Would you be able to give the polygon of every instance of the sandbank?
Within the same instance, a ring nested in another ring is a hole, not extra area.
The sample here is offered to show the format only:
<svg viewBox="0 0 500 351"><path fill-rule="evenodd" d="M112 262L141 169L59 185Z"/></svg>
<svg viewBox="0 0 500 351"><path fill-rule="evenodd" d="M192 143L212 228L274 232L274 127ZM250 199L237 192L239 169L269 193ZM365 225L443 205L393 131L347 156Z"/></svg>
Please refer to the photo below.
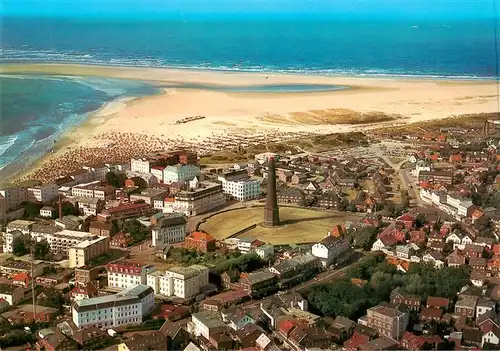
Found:
<svg viewBox="0 0 500 351"><path fill-rule="evenodd" d="M82 127L69 132L67 136L71 143L66 144L72 148L95 146L95 136L110 133L137 133L165 140L179 140L194 144L208 142L215 136L222 137L229 134L276 133L327 133L360 130L376 126L418 122L465 114L498 112L497 91L496 82L489 80L460 80L354 77L298 75L235 72L201 71L154 68L115 67L63 64L5 64L0 66L0 74L39 74L73 76L92 76L139 80L162 86L163 94L153 96L115 101L96 112ZM346 86L351 89L335 91L288 93L250 93L178 88L182 84L237 87L261 85L328 84ZM175 123L190 116L203 116L203 118L186 123ZM389 116L385 119L370 123L370 117L375 114ZM361 119L361 123L341 123L354 115Z"/></svg>

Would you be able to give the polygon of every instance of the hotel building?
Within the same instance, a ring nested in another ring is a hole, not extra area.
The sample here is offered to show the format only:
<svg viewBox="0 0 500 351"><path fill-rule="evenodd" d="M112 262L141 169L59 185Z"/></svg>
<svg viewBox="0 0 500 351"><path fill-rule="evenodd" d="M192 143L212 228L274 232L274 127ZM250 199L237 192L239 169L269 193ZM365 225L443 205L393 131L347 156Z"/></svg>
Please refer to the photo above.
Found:
<svg viewBox="0 0 500 351"><path fill-rule="evenodd" d="M175 201L164 201L163 212L175 212L182 213L187 216L193 216L204 213L222 206L225 204L225 200L221 184L209 182L199 182L196 176L190 183L190 188L187 190L178 192L174 197Z"/></svg>
<svg viewBox="0 0 500 351"><path fill-rule="evenodd" d="M78 328L96 327L101 328L113 328L130 324L138 324L142 323L143 317L151 312L154 307L154 293L152 288L145 285L134 285L116 294L75 301L72 306L72 320Z"/></svg>
<svg viewBox="0 0 500 351"><path fill-rule="evenodd" d="M163 174L163 180L165 184L170 184L170 183L187 181L199 176L200 170L197 166L191 165L177 164L179 165L165 167Z"/></svg>
<svg viewBox="0 0 500 351"><path fill-rule="evenodd" d="M182 215L174 214L169 217L166 217L159 219L158 224L152 227L152 246L155 246L163 244L170 244L182 242L184 241L186 234L186 220Z"/></svg>
<svg viewBox="0 0 500 351"><path fill-rule="evenodd" d="M70 248L75 246L92 238L93 237L90 233L86 232L75 231L63 229L55 233L46 235L46 239L52 253L57 254L61 254L67 256Z"/></svg>
<svg viewBox="0 0 500 351"><path fill-rule="evenodd" d="M109 251L109 237L101 236L97 236L77 244L69 249L69 268L82 267L89 263L91 259L102 255Z"/></svg>
<svg viewBox="0 0 500 351"><path fill-rule="evenodd" d="M58 197L58 188L57 184L53 183L49 183L47 184L43 184L34 186L27 189L28 196L27 200L29 201L36 202L47 203L52 201Z"/></svg>
<svg viewBox="0 0 500 351"><path fill-rule="evenodd" d="M133 264L125 262L115 262L107 265L108 279L108 286L115 288L126 288L132 285L142 284L146 284L146 274L155 269L151 266L147 265Z"/></svg>
<svg viewBox="0 0 500 351"><path fill-rule="evenodd" d="M207 267L199 265L194 265L189 267L172 267L168 269L163 273L159 271L152 272L147 275L147 285L153 288L156 295L171 296L175 296L181 298L190 298L200 293L200 287L204 286L208 284L208 278L209 270Z"/></svg>

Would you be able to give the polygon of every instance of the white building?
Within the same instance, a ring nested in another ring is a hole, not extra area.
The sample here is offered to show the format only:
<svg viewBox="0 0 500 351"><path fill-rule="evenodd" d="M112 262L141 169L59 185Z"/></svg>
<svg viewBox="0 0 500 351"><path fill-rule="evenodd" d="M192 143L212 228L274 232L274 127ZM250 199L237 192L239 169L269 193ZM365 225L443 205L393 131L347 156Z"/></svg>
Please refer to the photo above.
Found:
<svg viewBox="0 0 500 351"><path fill-rule="evenodd" d="M165 167L163 166L154 166L152 167L151 168L151 174L153 174L160 182L164 182L164 173Z"/></svg>
<svg viewBox="0 0 500 351"><path fill-rule="evenodd" d="M95 237L79 243L68 250L69 261L68 262L68 267L71 268L81 267L87 265L91 259L103 255L109 251L109 237L103 236L95 236Z"/></svg>
<svg viewBox="0 0 500 351"><path fill-rule="evenodd" d="M47 183L49 184L44 184L31 187L27 189L28 195L28 201L35 201L45 203L52 201L58 197L58 186L54 183Z"/></svg>
<svg viewBox="0 0 500 351"><path fill-rule="evenodd" d="M199 265L195 265L188 267L172 267L168 269L163 273L158 271L147 274L147 284L152 287L156 295L171 296L176 296L180 298L189 298L200 293L200 287L208 284L208 276L209 270L207 267Z"/></svg>
<svg viewBox="0 0 500 351"><path fill-rule="evenodd" d="M21 204L23 202L27 201L28 197L27 188L20 186L9 186L11 187L4 188L0 190L0 194L5 202L5 206L6 210L12 210L18 208Z"/></svg>
<svg viewBox="0 0 500 351"><path fill-rule="evenodd" d="M312 248L312 255L320 259L322 262L323 267L327 267L341 254L346 251L349 247L349 243L345 239L332 236L327 236L318 243L314 244Z"/></svg>
<svg viewBox="0 0 500 351"><path fill-rule="evenodd" d="M9 253L13 252L12 244L15 238L19 237L23 235L28 235L31 233L31 229L35 223L35 222L23 220L16 220L8 223L6 227L6 232L2 234L3 236L3 252L7 252Z"/></svg>
<svg viewBox="0 0 500 351"><path fill-rule="evenodd" d="M106 180L106 176L107 174L110 170L108 166L103 164L99 165L91 166L85 166L81 167L85 170L87 170L92 174L92 178L95 180L102 181Z"/></svg>
<svg viewBox="0 0 500 351"><path fill-rule="evenodd" d="M260 190L261 182L258 180L247 179L243 180L228 180L224 177L218 177L219 181L221 181L224 193L230 195L235 199L239 201L247 201L253 199L259 198L261 193L261 188Z"/></svg>
<svg viewBox="0 0 500 351"><path fill-rule="evenodd" d="M129 324L138 324L142 323L143 317L151 312L154 307L154 293L150 286L143 285L134 285L116 294L75 301L72 306L72 320L78 328L84 328L93 326L104 329L117 327Z"/></svg>
<svg viewBox="0 0 500 351"><path fill-rule="evenodd" d="M155 246L163 244L171 244L176 243L183 242L186 235L186 222L185 218L181 215L172 215L172 216L159 219L158 224L152 227L152 246Z"/></svg>
<svg viewBox="0 0 500 351"><path fill-rule="evenodd" d="M219 318L219 313L212 311L203 311L196 313L192 314L192 319L190 323L192 326L192 331L194 335L198 337L202 336L208 340L210 340L210 336L216 333L224 331L227 328L224 322Z"/></svg>
<svg viewBox="0 0 500 351"><path fill-rule="evenodd" d="M45 238L40 238L37 240L41 240L45 239L50 247L50 251L55 254L69 255L69 249L81 243L91 239L95 236L88 232L83 232L63 229L57 232L50 234L45 235Z"/></svg>
<svg viewBox="0 0 500 351"><path fill-rule="evenodd" d="M253 239L246 238L242 238L238 241L237 246L238 250L242 253L244 254L249 252L251 248L252 244L255 240Z"/></svg>
<svg viewBox="0 0 500 351"><path fill-rule="evenodd" d="M23 235L22 231L15 230L14 231L3 233L3 252L6 253L12 253L13 251L13 246L12 246L14 239L24 236Z"/></svg>
<svg viewBox="0 0 500 351"><path fill-rule="evenodd" d="M181 182L191 180L196 177L200 175L200 170L197 166L191 165L179 164L175 166L168 166L164 168L163 175L163 180L165 184L168 184L176 182Z"/></svg>
<svg viewBox="0 0 500 351"><path fill-rule="evenodd" d="M144 158L139 158L141 159L131 159L131 164L130 171L134 172L143 173L150 173L151 168L150 167L150 162L148 159Z"/></svg>
<svg viewBox="0 0 500 351"><path fill-rule="evenodd" d="M267 260L273 257L274 257L274 246L270 244L265 244L255 248L255 253L263 260Z"/></svg>
<svg viewBox="0 0 500 351"><path fill-rule="evenodd" d="M56 212L54 208L49 206L45 206L40 209L40 216L43 217L48 218L52 218L54 217Z"/></svg>
<svg viewBox="0 0 500 351"><path fill-rule="evenodd" d="M220 184L209 182L199 182L196 176L190 183L190 189L176 193L173 201L164 201L163 213L170 213L174 212L181 213L187 216L193 216L208 212L224 205L225 203L225 198L222 189L222 185Z"/></svg>
<svg viewBox="0 0 500 351"><path fill-rule="evenodd" d="M133 264L129 263L115 262L107 265L108 279L108 286L115 288L127 288L133 285L142 284L146 284L146 277L148 273L155 269L151 266L147 265Z"/></svg>

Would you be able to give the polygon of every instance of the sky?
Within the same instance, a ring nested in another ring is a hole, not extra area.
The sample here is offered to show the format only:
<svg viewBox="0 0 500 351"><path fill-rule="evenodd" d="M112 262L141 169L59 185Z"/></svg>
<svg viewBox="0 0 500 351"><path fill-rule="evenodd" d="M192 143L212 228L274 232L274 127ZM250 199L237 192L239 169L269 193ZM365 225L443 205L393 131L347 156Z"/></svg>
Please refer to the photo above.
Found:
<svg viewBox="0 0 500 351"><path fill-rule="evenodd" d="M34 16L81 17L131 17L136 18L145 17L204 17L213 18L222 16L231 17L268 15L269 16L300 16L313 15L334 16L367 16L374 15L384 17L434 18L489 18L498 17L494 3L500 0L0 0L0 10L3 16Z"/></svg>

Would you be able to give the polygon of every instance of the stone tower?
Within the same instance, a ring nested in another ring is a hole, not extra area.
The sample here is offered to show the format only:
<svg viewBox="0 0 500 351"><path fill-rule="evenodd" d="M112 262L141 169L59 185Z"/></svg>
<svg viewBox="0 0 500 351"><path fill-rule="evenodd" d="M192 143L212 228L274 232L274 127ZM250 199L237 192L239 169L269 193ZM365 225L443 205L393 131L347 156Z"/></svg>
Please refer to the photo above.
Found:
<svg viewBox="0 0 500 351"><path fill-rule="evenodd" d="M277 226L280 224L279 217L279 210L277 202L276 177L276 161L274 157L269 157L268 161L267 192L266 203L264 211L264 226Z"/></svg>

